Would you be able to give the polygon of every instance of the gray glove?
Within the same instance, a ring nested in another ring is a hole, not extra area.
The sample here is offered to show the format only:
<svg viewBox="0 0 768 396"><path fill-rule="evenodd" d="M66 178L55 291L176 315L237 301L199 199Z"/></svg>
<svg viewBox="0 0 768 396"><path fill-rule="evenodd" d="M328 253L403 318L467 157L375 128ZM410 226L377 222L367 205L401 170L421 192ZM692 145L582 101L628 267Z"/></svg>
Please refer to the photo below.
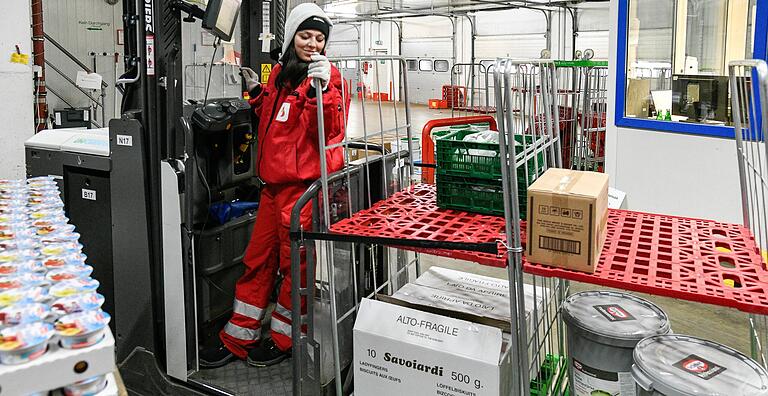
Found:
<svg viewBox="0 0 768 396"><path fill-rule="evenodd" d="M327 57L319 54L315 54L310 57L312 61L309 65L308 70L308 77L316 79L321 81L323 90L324 92L328 87L330 81L331 69L331 65Z"/></svg>
<svg viewBox="0 0 768 396"><path fill-rule="evenodd" d="M240 73L247 88L247 91L250 92L255 88L260 85L259 75L255 71L250 68L246 67L240 67Z"/></svg>

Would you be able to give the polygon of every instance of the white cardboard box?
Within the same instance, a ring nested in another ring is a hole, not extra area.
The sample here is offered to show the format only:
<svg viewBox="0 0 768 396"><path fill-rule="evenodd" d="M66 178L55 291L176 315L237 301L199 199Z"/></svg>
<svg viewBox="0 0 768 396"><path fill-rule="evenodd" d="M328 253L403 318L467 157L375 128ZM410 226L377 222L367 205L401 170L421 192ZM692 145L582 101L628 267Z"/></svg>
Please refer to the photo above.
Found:
<svg viewBox="0 0 768 396"><path fill-rule="evenodd" d="M412 283L405 285L386 301L415 309L484 325L496 327L504 331L504 344L509 341L510 315L509 284L507 280L474 274L433 266ZM558 335L557 326L552 326L558 308L555 303L552 291L545 287L525 284L524 288L527 329L530 345L528 356L530 367L530 374L533 379L538 373L538 366L543 363L548 351L543 348L536 350L535 345L543 343L541 337L534 338L534 331L557 339ZM536 315L533 315L535 298Z"/></svg>
<svg viewBox="0 0 768 396"><path fill-rule="evenodd" d="M502 333L499 328L483 325L373 300L366 299L362 301L353 332L354 350L354 375L356 396L413 395L474 395L478 396L508 394L510 383L510 358L503 345Z"/></svg>
<svg viewBox="0 0 768 396"><path fill-rule="evenodd" d="M460 312L497 321L509 323L510 319L510 309L509 284L506 280L479 275L438 267L432 267L412 283L404 286L391 297L412 304L426 306L446 311ZM545 301L551 292L545 287L524 284L526 314L529 336L533 333L535 319L531 317L535 304L538 315L543 313ZM509 330L509 326L500 326L505 330ZM488 322L484 324L497 325Z"/></svg>

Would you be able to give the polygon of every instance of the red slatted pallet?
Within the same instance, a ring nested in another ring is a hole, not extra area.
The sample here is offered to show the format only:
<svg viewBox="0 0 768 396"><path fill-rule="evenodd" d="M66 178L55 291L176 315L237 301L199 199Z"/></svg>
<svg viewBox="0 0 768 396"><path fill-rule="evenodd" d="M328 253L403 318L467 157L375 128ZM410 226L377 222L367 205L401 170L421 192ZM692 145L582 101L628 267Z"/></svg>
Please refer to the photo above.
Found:
<svg viewBox="0 0 768 396"><path fill-rule="evenodd" d="M768 272L764 267L760 253L749 231L743 226L712 221L610 209L606 241L597 270L593 275L524 262L524 272L542 276L562 278L605 286L735 308L751 313L768 314ZM332 227L332 232L360 236L463 242L488 242L504 240L504 218L436 208L434 185L420 184L376 204L371 208L339 222ZM431 249L413 249L425 253L471 261L490 266L505 267L507 262L505 256L463 251L451 251ZM520 223L525 236L525 223Z"/></svg>
<svg viewBox="0 0 768 396"><path fill-rule="evenodd" d="M609 215L608 234L597 270L593 275L530 263L524 263L524 271L541 276L556 277L628 290L736 308L746 312L768 314L768 273L765 269L760 253L749 230L739 225L703 220L628 211L611 210Z"/></svg>
<svg viewBox="0 0 768 396"><path fill-rule="evenodd" d="M380 201L367 210L359 212L352 217L338 222L331 227L332 232L360 236L460 242L492 242L504 239L504 217L468 213L455 210L440 209L436 205L436 197L434 185L426 184L418 184L410 190L400 192L386 200ZM427 249L410 249L426 253L471 261L485 265L502 267L506 265L505 259L491 254L470 252Z"/></svg>

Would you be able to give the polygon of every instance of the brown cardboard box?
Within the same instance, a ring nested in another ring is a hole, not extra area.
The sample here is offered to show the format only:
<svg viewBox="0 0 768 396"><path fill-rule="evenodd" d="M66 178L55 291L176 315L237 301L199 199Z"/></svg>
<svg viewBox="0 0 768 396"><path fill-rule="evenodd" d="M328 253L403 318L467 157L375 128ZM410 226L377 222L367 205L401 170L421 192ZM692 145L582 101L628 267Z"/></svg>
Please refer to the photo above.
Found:
<svg viewBox="0 0 768 396"><path fill-rule="evenodd" d="M528 188L528 232L526 252L527 261L591 273L595 271L604 244L607 222L608 176L604 174L552 168L548 170Z"/></svg>
<svg viewBox="0 0 768 396"><path fill-rule="evenodd" d="M651 93L649 79L627 79L628 82L625 111L626 116L631 117L647 118L649 115L649 109Z"/></svg>

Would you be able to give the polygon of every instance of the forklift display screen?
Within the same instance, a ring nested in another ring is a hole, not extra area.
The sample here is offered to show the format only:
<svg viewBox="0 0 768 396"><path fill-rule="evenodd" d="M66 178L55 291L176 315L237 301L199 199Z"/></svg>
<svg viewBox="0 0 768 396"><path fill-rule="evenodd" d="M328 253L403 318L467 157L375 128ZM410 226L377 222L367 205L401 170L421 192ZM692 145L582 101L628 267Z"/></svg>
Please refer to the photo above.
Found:
<svg viewBox="0 0 768 396"><path fill-rule="evenodd" d="M230 41L234 32L241 6L242 0L209 0L203 20L203 27L211 31L211 33L218 37L223 41Z"/></svg>

